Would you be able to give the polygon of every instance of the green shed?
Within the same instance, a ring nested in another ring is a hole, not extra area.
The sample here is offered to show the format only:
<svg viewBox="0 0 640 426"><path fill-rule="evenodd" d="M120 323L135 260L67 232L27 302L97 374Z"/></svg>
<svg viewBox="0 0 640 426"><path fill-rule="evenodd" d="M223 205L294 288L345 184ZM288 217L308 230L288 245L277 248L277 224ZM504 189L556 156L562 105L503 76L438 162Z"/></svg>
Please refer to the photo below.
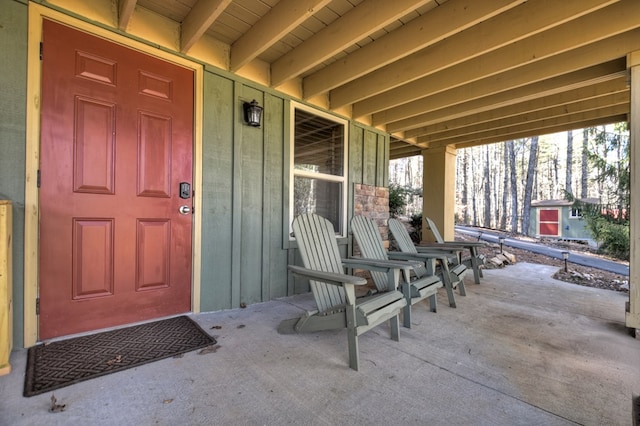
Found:
<svg viewBox="0 0 640 426"><path fill-rule="evenodd" d="M584 241L592 245L596 244L591 233L587 227L583 219L581 210L575 207L571 201L554 199L556 200L540 200L532 201L530 212L530 221L529 234L538 237L554 238L568 240ZM597 204L600 200L593 198L580 199L583 203Z"/></svg>

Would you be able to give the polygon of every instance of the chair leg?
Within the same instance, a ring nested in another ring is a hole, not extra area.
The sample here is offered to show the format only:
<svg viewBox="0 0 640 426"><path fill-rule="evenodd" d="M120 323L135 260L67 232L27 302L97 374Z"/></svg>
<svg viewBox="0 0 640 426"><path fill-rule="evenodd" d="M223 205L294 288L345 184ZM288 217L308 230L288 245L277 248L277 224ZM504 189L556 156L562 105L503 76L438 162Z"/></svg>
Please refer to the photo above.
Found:
<svg viewBox="0 0 640 426"><path fill-rule="evenodd" d="M437 313L437 299L436 294L433 294L433 295L429 297L430 307L430 311L435 313L436 311Z"/></svg>
<svg viewBox="0 0 640 426"><path fill-rule="evenodd" d="M445 264L442 268L442 278L447 294L449 302L450 307L456 308L455 297L449 269Z"/></svg>
<svg viewBox="0 0 640 426"><path fill-rule="evenodd" d="M399 324L399 315L396 315L389 319L390 323L390 329L391 339L395 341L399 341L399 333L400 329Z"/></svg>
<svg viewBox="0 0 640 426"><path fill-rule="evenodd" d="M346 313L346 318L348 341L349 365L353 370L358 371L359 367L359 353L356 316L355 297L355 289L352 285L344 286L347 300Z"/></svg>
<svg viewBox="0 0 640 426"><path fill-rule="evenodd" d="M348 340L349 362L349 367L356 371L360 370L359 369L359 350L357 337L355 328L347 328Z"/></svg>
<svg viewBox="0 0 640 426"><path fill-rule="evenodd" d="M474 280L475 284L480 284L480 280L481 274L478 262L476 258L472 256L471 262L472 270L473 268Z"/></svg>
<svg viewBox="0 0 640 426"><path fill-rule="evenodd" d="M411 328L411 304L409 299L406 306L403 309L403 327L407 328Z"/></svg>
<svg viewBox="0 0 640 426"><path fill-rule="evenodd" d="M403 327L407 328L411 328L411 287L409 283L410 277L409 272L403 269L403 281L401 285L402 287L402 291L406 301L406 305L403 309Z"/></svg>
<svg viewBox="0 0 640 426"><path fill-rule="evenodd" d="M466 290L464 282L464 278L459 278L459 282L458 282L457 286L459 290L459 294L462 296L466 296Z"/></svg>
<svg viewBox="0 0 640 426"><path fill-rule="evenodd" d="M482 272L479 264L477 250L475 247L472 247L470 251L471 259L471 265L473 270L475 283L480 285L480 279L482 276Z"/></svg>

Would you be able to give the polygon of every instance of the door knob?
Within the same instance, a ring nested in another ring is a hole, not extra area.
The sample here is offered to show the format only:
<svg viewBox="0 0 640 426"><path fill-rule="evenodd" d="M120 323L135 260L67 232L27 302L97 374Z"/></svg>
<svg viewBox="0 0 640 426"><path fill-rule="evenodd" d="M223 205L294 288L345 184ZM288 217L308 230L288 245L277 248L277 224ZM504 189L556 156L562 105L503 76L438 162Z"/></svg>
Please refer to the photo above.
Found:
<svg viewBox="0 0 640 426"><path fill-rule="evenodd" d="M183 205L179 207L179 212L184 215L187 215L191 213L191 207L190 207L187 205Z"/></svg>

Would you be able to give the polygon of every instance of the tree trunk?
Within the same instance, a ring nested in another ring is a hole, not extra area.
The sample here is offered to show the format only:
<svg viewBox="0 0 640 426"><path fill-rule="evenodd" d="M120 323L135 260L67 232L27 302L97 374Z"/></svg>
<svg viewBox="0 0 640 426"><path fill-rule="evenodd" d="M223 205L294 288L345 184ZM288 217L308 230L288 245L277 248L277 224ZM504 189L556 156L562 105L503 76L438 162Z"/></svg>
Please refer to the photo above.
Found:
<svg viewBox="0 0 640 426"><path fill-rule="evenodd" d="M583 140L581 160L581 198L588 198L588 143L589 129L583 129Z"/></svg>
<svg viewBox="0 0 640 426"><path fill-rule="evenodd" d="M566 164L566 169L565 190L567 194L573 195L572 188L572 176L573 154L573 135L571 129L567 133L567 141Z"/></svg>
<svg viewBox="0 0 640 426"><path fill-rule="evenodd" d="M491 228L491 180L490 165L489 146L485 144L485 153L484 176L484 226L487 228Z"/></svg>
<svg viewBox="0 0 640 426"><path fill-rule="evenodd" d="M598 131L596 127L596 151L601 159L606 159L609 152L609 148L606 139L606 135L605 126L602 126L602 130ZM604 189L604 179L597 179L597 196L599 199L603 199ZM604 161L599 161L597 164L597 176L603 176L605 171L604 165ZM602 153L600 153L600 148L602 148Z"/></svg>
<svg viewBox="0 0 640 426"><path fill-rule="evenodd" d="M533 182L537 164L538 144L538 136L534 136L531 140L530 150L527 171L525 188L524 192L523 209L522 231L525 235L529 235L529 228L530 210L532 195Z"/></svg>
<svg viewBox="0 0 640 426"><path fill-rule="evenodd" d="M471 200L472 198L472 208L473 226L478 226L477 198L476 194L477 194L476 178L474 157L475 156L471 155L471 162L470 160L471 168L471 179L472 183L471 187L472 195ZM473 148L470 149L473 150Z"/></svg>
<svg viewBox="0 0 640 426"><path fill-rule="evenodd" d="M558 199L559 179L559 166L558 151L557 146L554 152L554 158L552 159L553 171L553 186L552 195L551 199Z"/></svg>
<svg viewBox="0 0 640 426"><path fill-rule="evenodd" d="M509 191L509 178L510 174L509 172L510 168L509 157L509 150L508 145L509 143L513 144L513 140L503 145L503 169L504 173L503 180L502 205L502 213L500 219L500 230L506 230L507 212L507 199Z"/></svg>
<svg viewBox="0 0 640 426"><path fill-rule="evenodd" d="M507 142L508 154L510 167L511 195L511 205L512 209L511 220L511 230L514 234L518 232L518 207L517 184L517 180L516 157L514 146L514 141L512 140Z"/></svg>
<svg viewBox="0 0 640 426"><path fill-rule="evenodd" d="M469 175L468 171L469 167L469 154L468 149L465 149L463 155L463 180L461 202L463 206L463 224L469 224L468 198L468 183Z"/></svg>
<svg viewBox="0 0 640 426"><path fill-rule="evenodd" d="M493 226L497 227L499 222L500 214L500 193L501 189L499 183L501 170L500 169L500 157L499 148L503 146L503 144L498 145L494 144L492 147L492 182L491 184L494 189L493 194L493 199L492 220Z"/></svg>

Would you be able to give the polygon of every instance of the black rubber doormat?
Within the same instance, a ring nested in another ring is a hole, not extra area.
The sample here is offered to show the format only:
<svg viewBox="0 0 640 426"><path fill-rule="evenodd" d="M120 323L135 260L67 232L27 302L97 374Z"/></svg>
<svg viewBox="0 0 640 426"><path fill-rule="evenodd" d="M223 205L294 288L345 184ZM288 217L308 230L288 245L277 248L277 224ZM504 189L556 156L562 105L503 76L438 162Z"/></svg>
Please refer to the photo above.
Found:
<svg viewBox="0 0 640 426"><path fill-rule="evenodd" d="M47 392L76 383L162 359L178 355L214 344L216 341L200 328L196 323L186 316L181 316L158 321L50 343L37 345L28 349L24 394L27 397Z"/></svg>

